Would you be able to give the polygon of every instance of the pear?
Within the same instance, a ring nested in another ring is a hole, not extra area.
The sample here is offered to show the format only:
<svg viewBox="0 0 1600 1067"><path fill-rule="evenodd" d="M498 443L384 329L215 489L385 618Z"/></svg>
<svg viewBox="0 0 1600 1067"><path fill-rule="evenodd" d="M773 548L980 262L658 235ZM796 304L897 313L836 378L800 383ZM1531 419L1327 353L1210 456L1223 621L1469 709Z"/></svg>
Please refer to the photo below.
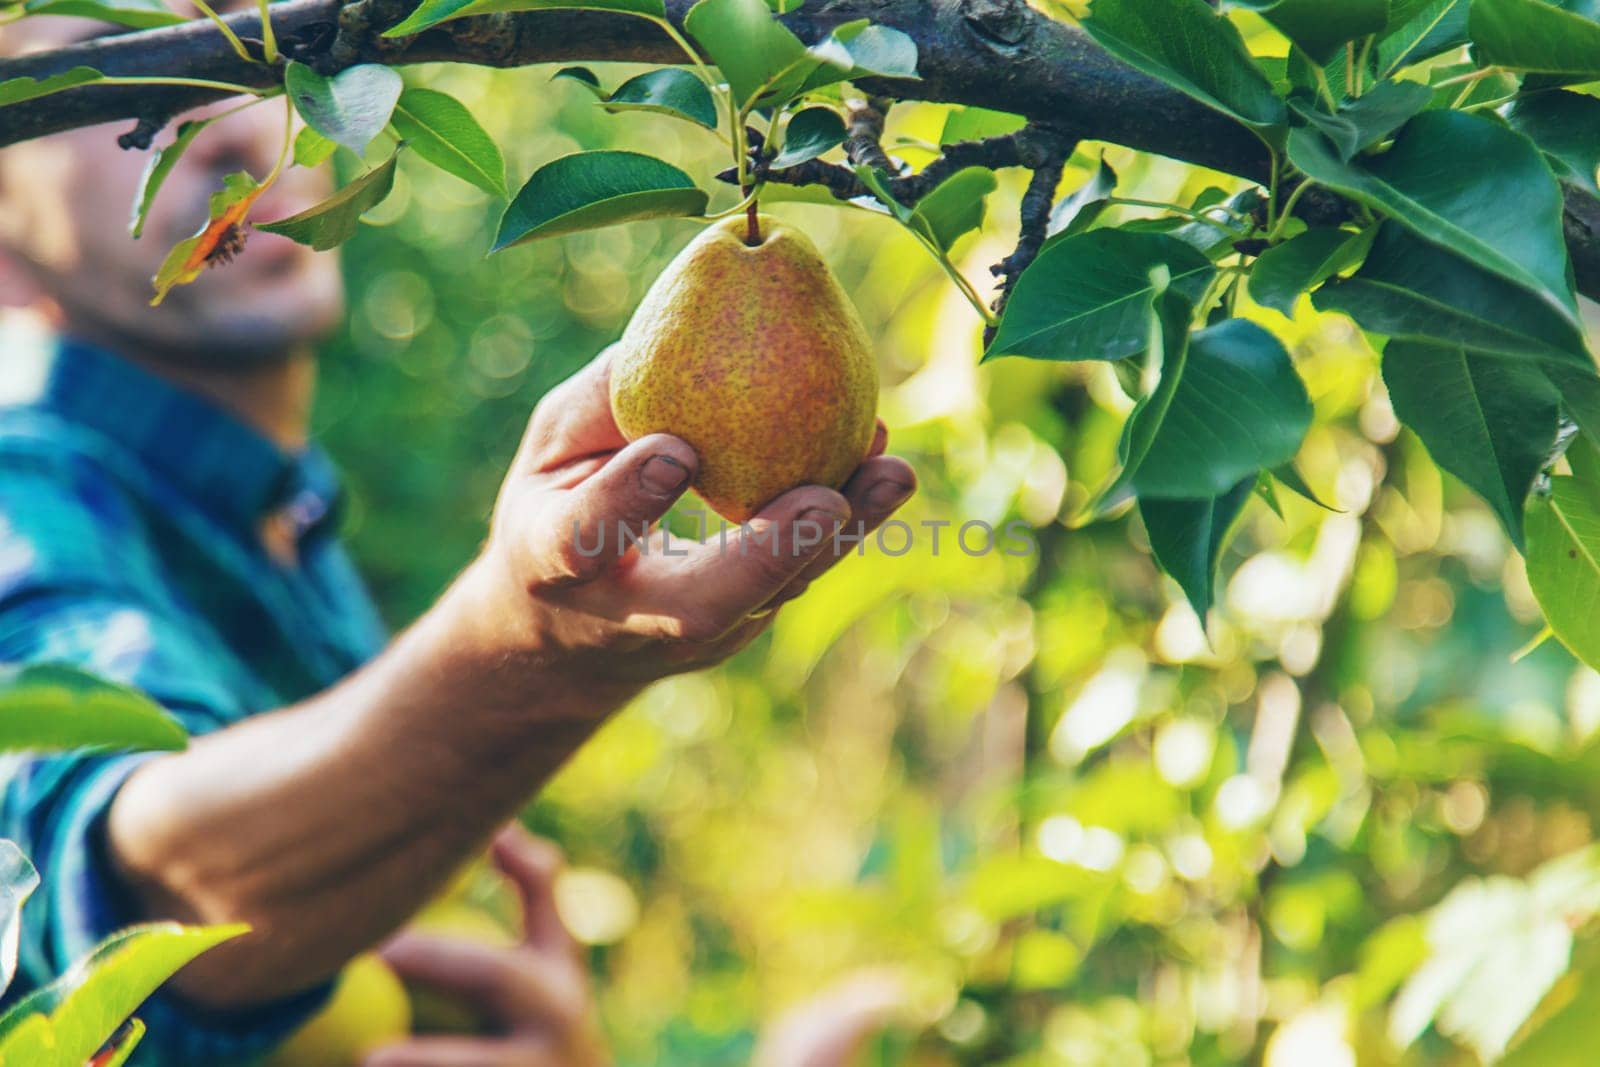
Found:
<svg viewBox="0 0 1600 1067"><path fill-rule="evenodd" d="M695 448L701 466L694 486L706 503L730 522L744 522L781 493L807 483L839 488L866 455L874 436L878 386L870 340L852 304L807 236L769 216L759 216L759 243L747 244L747 219L738 215L714 224L683 249L651 286L613 352L609 395L616 423L629 440L660 431L678 436Z"/></svg>

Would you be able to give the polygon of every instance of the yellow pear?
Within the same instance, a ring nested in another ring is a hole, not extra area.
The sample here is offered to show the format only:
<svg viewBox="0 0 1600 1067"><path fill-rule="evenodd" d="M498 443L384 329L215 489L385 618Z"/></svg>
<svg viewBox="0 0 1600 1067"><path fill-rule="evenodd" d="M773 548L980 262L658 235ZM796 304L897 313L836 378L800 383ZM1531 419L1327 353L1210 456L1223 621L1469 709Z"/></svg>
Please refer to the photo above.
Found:
<svg viewBox="0 0 1600 1067"><path fill-rule="evenodd" d="M379 1047L408 1036L411 1031L411 1007L406 991L399 978L379 956L369 953L357 957L344 968L327 1005L298 1030L266 1060L262 1067L357 1067L366 1055Z"/></svg>
<svg viewBox="0 0 1600 1067"><path fill-rule="evenodd" d="M696 450L701 465L694 485L705 502L730 521L743 522L785 491L807 483L839 488L865 456L873 439L878 388L870 341L855 309L812 243L804 234L765 215L759 218L759 243L747 244L747 220L739 215L708 227L671 262L648 291L614 351L611 372L611 405L618 426L630 440L659 431L679 436Z"/></svg>

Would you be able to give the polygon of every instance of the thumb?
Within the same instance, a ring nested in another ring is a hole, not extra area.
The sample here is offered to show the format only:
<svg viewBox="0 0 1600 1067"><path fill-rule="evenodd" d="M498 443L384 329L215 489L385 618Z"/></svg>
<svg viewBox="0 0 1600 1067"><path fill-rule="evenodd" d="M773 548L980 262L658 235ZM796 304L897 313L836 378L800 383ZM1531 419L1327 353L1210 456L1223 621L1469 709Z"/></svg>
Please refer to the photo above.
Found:
<svg viewBox="0 0 1600 1067"><path fill-rule="evenodd" d="M643 437L619 451L594 473L568 489L533 494L524 502L534 513L527 518L518 546L523 574L530 585L565 585L592 581L627 553L633 539L643 540L649 529L688 488L698 468L698 458L688 443L664 433Z"/></svg>

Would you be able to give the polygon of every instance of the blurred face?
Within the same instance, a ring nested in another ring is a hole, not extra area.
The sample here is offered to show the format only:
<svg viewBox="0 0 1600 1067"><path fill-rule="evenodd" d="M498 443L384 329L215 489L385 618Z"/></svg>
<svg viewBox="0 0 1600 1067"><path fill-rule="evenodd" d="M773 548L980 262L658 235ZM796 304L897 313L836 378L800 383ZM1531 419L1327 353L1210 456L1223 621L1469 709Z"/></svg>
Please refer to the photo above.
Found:
<svg viewBox="0 0 1600 1067"><path fill-rule="evenodd" d="M63 327L96 341L153 359L213 369L258 367L284 358L295 348L332 330L343 313L343 290L336 257L267 233L250 231L242 251L231 263L210 267L194 283L173 289L159 308L150 308L151 278L172 245L194 234L207 220L209 199L227 173L243 170L263 179L275 164L284 139L284 101L280 98L262 102L210 125L199 134L163 184L138 241L128 235L131 206L150 152L119 149L115 139L131 122L85 128L0 150L0 255L9 260L0 276L0 303L37 303L59 319ZM296 214L332 192L326 171L286 166L275 185L257 200L250 217L269 220ZM39 18L3 31L3 51L57 47L85 36L85 20ZM241 102L233 99L184 115L185 119L226 111ZM170 143L176 120L154 143Z"/></svg>

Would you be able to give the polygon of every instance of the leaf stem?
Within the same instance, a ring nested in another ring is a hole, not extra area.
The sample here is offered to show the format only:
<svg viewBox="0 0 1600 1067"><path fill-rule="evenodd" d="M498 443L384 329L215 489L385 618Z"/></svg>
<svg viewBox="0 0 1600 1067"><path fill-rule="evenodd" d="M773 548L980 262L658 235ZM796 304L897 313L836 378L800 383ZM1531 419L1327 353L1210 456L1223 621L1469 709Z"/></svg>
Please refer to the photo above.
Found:
<svg viewBox="0 0 1600 1067"><path fill-rule="evenodd" d="M1293 214L1294 209L1305 194L1316 183L1308 179L1295 188L1282 208L1275 223L1268 233L1267 240L1274 243L1281 239L1282 234Z"/></svg>
<svg viewBox="0 0 1600 1067"><path fill-rule="evenodd" d="M270 0L257 0L262 36L264 59L269 64L275 63L278 57L278 48L269 10Z"/></svg>
<svg viewBox="0 0 1600 1067"><path fill-rule="evenodd" d="M264 98L276 95L281 91L279 87L265 88L255 88L234 83L192 78L156 76L105 76L83 84L90 85L132 86L147 85L165 85L209 89Z"/></svg>
<svg viewBox="0 0 1600 1067"><path fill-rule="evenodd" d="M1167 211L1197 221L1219 225L1226 229L1236 229L1207 214L1207 211L1224 211L1235 219L1241 221L1248 221L1246 216L1235 209L1218 204L1203 210L1197 210L1180 205L1168 202L1125 197L1112 196L1104 198L1103 202L1109 205L1147 208Z"/></svg>
<svg viewBox="0 0 1600 1067"><path fill-rule="evenodd" d="M1276 209L1278 202L1279 187L1281 175L1281 163L1277 150L1269 146L1270 168L1270 174L1269 197L1267 207L1268 216L1267 225L1269 232L1276 228Z"/></svg>
<svg viewBox="0 0 1600 1067"><path fill-rule="evenodd" d="M1362 95L1365 91L1366 74L1371 52L1375 39L1375 35L1368 35L1363 41L1362 47L1356 61L1356 88L1355 95Z"/></svg>
<svg viewBox="0 0 1600 1067"><path fill-rule="evenodd" d="M710 89L715 89L717 82L712 77L706 64L692 45L667 18L647 15L646 19L655 24L688 56L694 68L697 77Z"/></svg>
<svg viewBox="0 0 1600 1067"><path fill-rule="evenodd" d="M932 254L946 274L984 322L986 326L992 327L998 324L998 318L985 304L975 289L949 258L947 253L916 230L910 230L920 243Z"/></svg>
<svg viewBox="0 0 1600 1067"><path fill-rule="evenodd" d="M1331 112L1338 110L1338 100L1332 90L1326 71L1319 65L1313 64L1314 75L1318 83L1318 87Z"/></svg>
<svg viewBox="0 0 1600 1067"><path fill-rule="evenodd" d="M257 60L252 56L234 31L205 0L192 0L194 6L215 25L241 59L248 63L253 63ZM266 0L257 0L264 8Z"/></svg>

